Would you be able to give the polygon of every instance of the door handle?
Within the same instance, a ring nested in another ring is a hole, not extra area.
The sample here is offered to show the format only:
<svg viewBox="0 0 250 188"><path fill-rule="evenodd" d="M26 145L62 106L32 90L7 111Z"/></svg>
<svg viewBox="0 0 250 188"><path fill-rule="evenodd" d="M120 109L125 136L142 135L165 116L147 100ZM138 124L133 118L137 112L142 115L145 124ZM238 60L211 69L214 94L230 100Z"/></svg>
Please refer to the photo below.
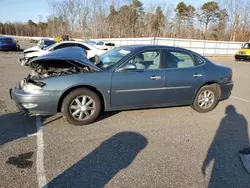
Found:
<svg viewBox="0 0 250 188"><path fill-rule="evenodd" d="M150 79L153 80L161 80L161 76L151 76Z"/></svg>
<svg viewBox="0 0 250 188"><path fill-rule="evenodd" d="M193 77L202 77L204 75L200 74L196 73L197 74L193 74Z"/></svg>

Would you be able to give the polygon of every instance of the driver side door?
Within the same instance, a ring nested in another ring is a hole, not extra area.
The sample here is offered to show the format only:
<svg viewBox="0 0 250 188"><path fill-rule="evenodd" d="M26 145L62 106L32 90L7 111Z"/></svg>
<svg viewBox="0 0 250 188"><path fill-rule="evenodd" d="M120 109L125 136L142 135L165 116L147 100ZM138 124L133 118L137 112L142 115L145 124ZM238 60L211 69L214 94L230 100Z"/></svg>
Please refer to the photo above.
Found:
<svg viewBox="0 0 250 188"><path fill-rule="evenodd" d="M123 66L129 63L133 63L137 66L136 70L121 71L117 70L113 73L111 87L111 108L131 108L144 107L151 106L149 107L157 106L164 101L164 94L163 90L164 82L164 77L165 73L162 69L162 63L163 55L162 50L158 49L145 51L138 53L125 63Z"/></svg>

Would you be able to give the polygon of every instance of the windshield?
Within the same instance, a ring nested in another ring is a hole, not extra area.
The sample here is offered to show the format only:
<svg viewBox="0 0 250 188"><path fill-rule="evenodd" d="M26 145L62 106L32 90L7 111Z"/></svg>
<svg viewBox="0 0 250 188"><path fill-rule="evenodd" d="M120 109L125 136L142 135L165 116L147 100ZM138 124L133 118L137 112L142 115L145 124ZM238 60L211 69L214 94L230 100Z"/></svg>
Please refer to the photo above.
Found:
<svg viewBox="0 0 250 188"><path fill-rule="evenodd" d="M53 44L48 46L42 49L46 51L47 50L50 48L54 47L54 46L58 44L56 43Z"/></svg>
<svg viewBox="0 0 250 188"><path fill-rule="evenodd" d="M57 42L54 41L52 40L45 40L44 43L44 45L49 46Z"/></svg>
<svg viewBox="0 0 250 188"><path fill-rule="evenodd" d="M250 43L247 43L243 45L243 49L250 49Z"/></svg>
<svg viewBox="0 0 250 188"><path fill-rule="evenodd" d="M131 53L131 49L125 47L121 47L119 48L115 48L103 54L99 57L99 62L96 62L101 69L107 69L114 65L124 57L129 54Z"/></svg>

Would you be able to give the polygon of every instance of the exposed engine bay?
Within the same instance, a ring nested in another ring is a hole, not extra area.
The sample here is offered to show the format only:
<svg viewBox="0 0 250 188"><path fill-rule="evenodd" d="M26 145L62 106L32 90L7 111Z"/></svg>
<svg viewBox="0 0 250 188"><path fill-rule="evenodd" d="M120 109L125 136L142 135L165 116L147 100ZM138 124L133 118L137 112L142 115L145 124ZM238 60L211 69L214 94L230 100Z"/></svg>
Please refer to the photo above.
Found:
<svg viewBox="0 0 250 188"><path fill-rule="evenodd" d="M34 70L35 74L30 79L37 80L50 77L53 76L58 76L66 74L71 74L87 72L91 72L95 71L88 67L76 62L77 61L63 60L37 60L39 61L34 61L29 64L30 68Z"/></svg>

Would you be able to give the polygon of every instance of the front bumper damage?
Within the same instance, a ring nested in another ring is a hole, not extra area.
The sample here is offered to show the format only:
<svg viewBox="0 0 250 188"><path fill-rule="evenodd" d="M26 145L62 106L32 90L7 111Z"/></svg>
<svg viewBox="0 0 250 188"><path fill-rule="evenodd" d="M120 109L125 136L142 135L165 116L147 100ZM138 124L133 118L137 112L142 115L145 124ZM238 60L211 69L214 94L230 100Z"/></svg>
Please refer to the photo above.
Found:
<svg viewBox="0 0 250 188"><path fill-rule="evenodd" d="M17 107L20 111L22 113L28 115L32 114L47 115L53 115L57 113L57 107L58 101L56 100L52 100L53 98L53 94L49 93L43 93L35 94L27 93L22 90L14 88L11 88L9 92L10 92L10 95L11 99L15 101Z"/></svg>
<svg viewBox="0 0 250 188"><path fill-rule="evenodd" d="M24 91L20 83L18 83L15 87L10 89L9 92L10 98L15 101L17 108L24 114L28 114L28 115L32 114L47 115L52 115L57 113L57 108L59 100L60 92L52 91L48 91L40 90L33 93L33 92ZM28 78L24 79L25 81L29 80L29 76ZM29 83L33 83L30 80Z"/></svg>

